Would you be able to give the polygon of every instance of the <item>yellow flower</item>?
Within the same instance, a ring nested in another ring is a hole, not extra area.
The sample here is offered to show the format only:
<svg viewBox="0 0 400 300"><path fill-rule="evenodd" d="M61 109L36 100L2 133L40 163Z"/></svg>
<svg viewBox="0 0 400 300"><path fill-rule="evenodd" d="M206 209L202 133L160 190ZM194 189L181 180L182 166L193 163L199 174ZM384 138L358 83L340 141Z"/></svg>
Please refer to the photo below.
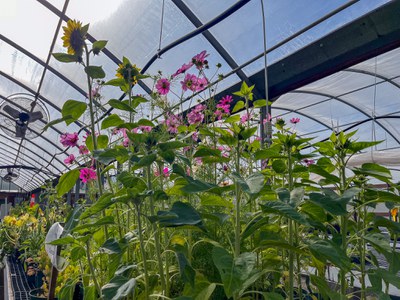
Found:
<svg viewBox="0 0 400 300"><path fill-rule="evenodd" d="M126 60L123 64L119 64L119 66L116 72L116 77L123 79L127 82L129 82L129 77L131 77L131 84L133 85L137 84L138 81L137 76L140 75L140 70L142 69L138 68L135 64L132 65L131 63Z"/></svg>
<svg viewBox="0 0 400 300"><path fill-rule="evenodd" d="M88 26L88 25L82 27L82 23L78 21L74 20L69 20L66 26L63 27L64 32L64 36L62 38L64 47L67 47L67 53L73 55L82 56L83 47L85 46L85 42Z"/></svg>
<svg viewBox="0 0 400 300"><path fill-rule="evenodd" d="M6 216L5 216L3 220L6 225L14 225L16 222L16 218L12 216L8 216L10 215Z"/></svg>
<svg viewBox="0 0 400 300"><path fill-rule="evenodd" d="M22 220L18 220L15 222L15 226L17 227L21 227L24 223Z"/></svg>
<svg viewBox="0 0 400 300"><path fill-rule="evenodd" d="M398 208L394 208L390 210L390 213L392 217L392 221L393 220L395 221L398 214Z"/></svg>

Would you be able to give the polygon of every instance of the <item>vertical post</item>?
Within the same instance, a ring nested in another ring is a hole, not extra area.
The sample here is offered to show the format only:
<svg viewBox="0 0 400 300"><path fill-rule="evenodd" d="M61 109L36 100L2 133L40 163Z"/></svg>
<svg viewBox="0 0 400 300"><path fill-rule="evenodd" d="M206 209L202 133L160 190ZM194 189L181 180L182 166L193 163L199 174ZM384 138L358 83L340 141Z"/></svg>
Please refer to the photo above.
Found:
<svg viewBox="0 0 400 300"><path fill-rule="evenodd" d="M78 199L79 201L80 191L80 180L78 179L75 186L75 191L74 204L77 203Z"/></svg>
<svg viewBox="0 0 400 300"><path fill-rule="evenodd" d="M49 291L47 299L50 300L54 300L56 286L57 282L58 272L57 268L53 265L51 271L50 283L49 287ZM61 246L57 246L56 257L57 258L60 254L61 250Z"/></svg>
<svg viewBox="0 0 400 300"><path fill-rule="evenodd" d="M71 193L72 189L67 193L67 203L72 206L72 197Z"/></svg>

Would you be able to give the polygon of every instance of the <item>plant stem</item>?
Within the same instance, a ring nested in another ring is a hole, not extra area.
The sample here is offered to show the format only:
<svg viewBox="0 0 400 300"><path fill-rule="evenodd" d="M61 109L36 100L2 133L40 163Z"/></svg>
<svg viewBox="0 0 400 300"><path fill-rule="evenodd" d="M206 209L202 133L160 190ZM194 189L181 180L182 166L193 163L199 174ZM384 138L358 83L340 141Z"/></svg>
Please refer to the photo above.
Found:
<svg viewBox="0 0 400 300"><path fill-rule="evenodd" d="M293 300L294 296L294 254L292 250L289 250L289 300ZM292 161L291 151L291 147L288 147L287 151L288 159L288 183L289 191L292 191L293 187ZM290 219L288 219L288 225L289 245L292 246L294 245L293 240L294 242L293 221Z"/></svg>
<svg viewBox="0 0 400 300"><path fill-rule="evenodd" d="M342 196L344 192L346 187L346 182L345 169L346 167L345 162L345 158L346 154L344 153L340 153L339 161L340 163L339 169L340 177L340 193ZM346 254L347 250L347 230L348 220L348 216L347 214L343 216L341 216L341 229L342 249ZM346 272L344 269L340 269L340 291L342 296L346 295L347 288L346 277Z"/></svg>
<svg viewBox="0 0 400 300"><path fill-rule="evenodd" d="M239 256L240 254L240 237L241 231L240 210L240 189L239 184L237 181L235 184L235 195L236 199L235 208L235 248L235 258ZM240 148L239 139L238 142L236 152L236 171L239 175L240 173Z"/></svg>
<svg viewBox="0 0 400 300"><path fill-rule="evenodd" d="M154 222L152 225L152 229L155 235L156 254L157 258L158 266L158 270L160 278L161 283L161 287L164 294L166 293L166 285L164 272L163 263L161 256L160 234L157 226ZM148 190L151 191L153 189L151 177L151 169L150 165L148 166L147 167L147 182ZM150 198L150 211L151 215L155 215L154 203L153 194L151 194L149 198ZM160 176L162 176L161 174L160 172Z"/></svg>
<svg viewBox="0 0 400 300"><path fill-rule="evenodd" d="M137 215L138 230L140 245L140 249L143 262L144 275L145 281L145 299L149 299L149 279L147 267L147 261L146 254L144 246L144 242L142 230L141 217L140 219L141 213L140 208L140 204L135 204Z"/></svg>
<svg viewBox="0 0 400 300"><path fill-rule="evenodd" d="M92 263L90 255L90 240L87 240L86 243L86 252L88 264L89 266L93 281L95 285L98 295L100 295L100 298L102 298L101 290L99 285L97 279L95 272L95 270Z"/></svg>

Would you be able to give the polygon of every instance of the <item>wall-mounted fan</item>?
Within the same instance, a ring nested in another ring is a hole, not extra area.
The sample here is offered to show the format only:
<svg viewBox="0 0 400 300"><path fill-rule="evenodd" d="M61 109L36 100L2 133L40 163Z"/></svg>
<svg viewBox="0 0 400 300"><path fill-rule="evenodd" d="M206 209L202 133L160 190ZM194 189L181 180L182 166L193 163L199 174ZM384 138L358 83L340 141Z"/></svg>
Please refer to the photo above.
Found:
<svg viewBox="0 0 400 300"><path fill-rule="evenodd" d="M16 169L8 168L7 169L2 171L2 179L7 182L11 182L15 180L19 177L19 173Z"/></svg>
<svg viewBox="0 0 400 300"><path fill-rule="evenodd" d="M22 138L31 139L37 137L41 132L43 128L47 123L49 119L48 117L48 113L45 107L39 100L35 100L31 95L25 94L16 94L7 98L7 100L3 101L0 106L0 128L9 136L17 138Z"/></svg>

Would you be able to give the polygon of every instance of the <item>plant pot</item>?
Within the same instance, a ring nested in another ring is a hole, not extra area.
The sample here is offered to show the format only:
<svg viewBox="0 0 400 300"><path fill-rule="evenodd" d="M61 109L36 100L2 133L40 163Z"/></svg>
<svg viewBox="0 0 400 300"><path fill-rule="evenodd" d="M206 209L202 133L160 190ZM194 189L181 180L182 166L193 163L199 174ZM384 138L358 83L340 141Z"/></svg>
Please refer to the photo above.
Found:
<svg viewBox="0 0 400 300"><path fill-rule="evenodd" d="M44 293L43 289L34 289L29 292L30 298L30 300L40 300L47 299L47 297ZM56 300L59 298L54 298L54 300Z"/></svg>

